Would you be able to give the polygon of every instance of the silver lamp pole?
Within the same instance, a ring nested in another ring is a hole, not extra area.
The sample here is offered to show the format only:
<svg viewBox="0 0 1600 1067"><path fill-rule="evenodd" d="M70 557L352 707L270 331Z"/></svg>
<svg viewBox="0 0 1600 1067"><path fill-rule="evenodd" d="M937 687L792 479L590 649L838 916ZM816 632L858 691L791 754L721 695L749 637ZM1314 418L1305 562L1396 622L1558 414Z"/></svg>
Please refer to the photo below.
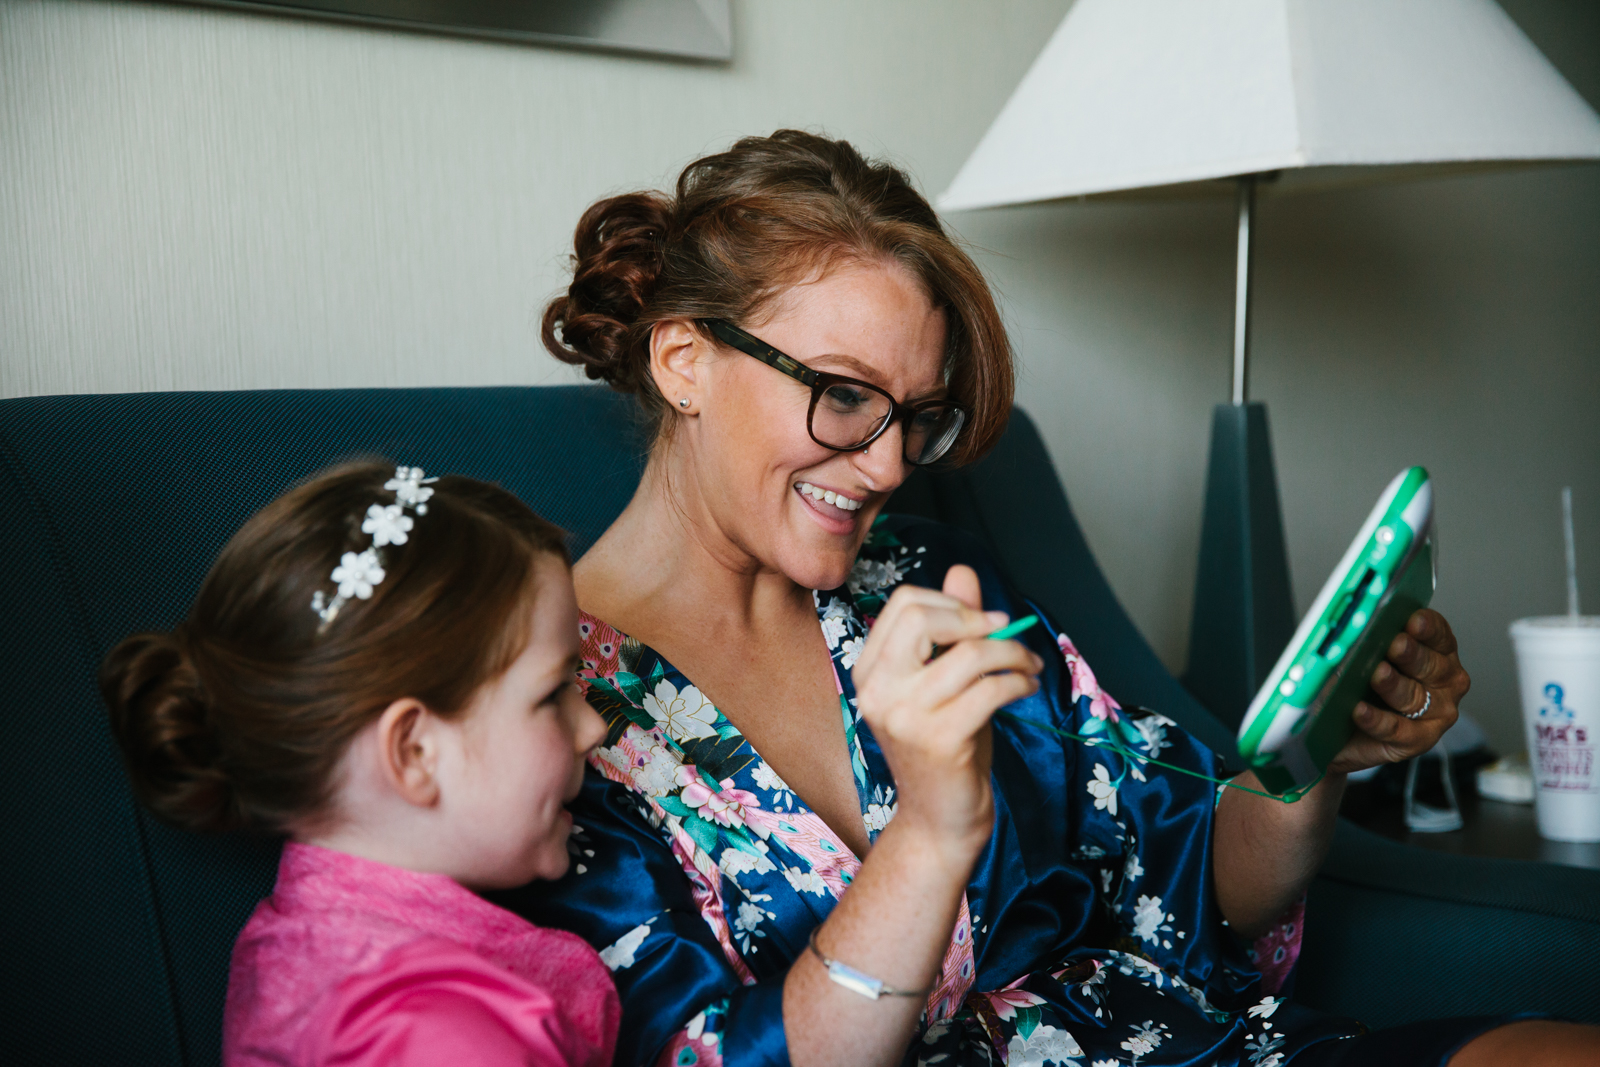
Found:
<svg viewBox="0 0 1600 1067"><path fill-rule="evenodd" d="M1226 725L1237 727L1257 687L1293 632L1295 621L1275 469L1265 405L1248 400L1249 322L1255 201L1258 184L1272 175L1246 174L1237 179L1237 265L1231 402L1215 406L1205 500L1185 684Z"/></svg>
<svg viewBox="0 0 1600 1067"><path fill-rule="evenodd" d="M1238 180L1238 217L1235 321L1231 402L1237 407L1247 403L1247 363L1249 351L1249 308L1251 293L1251 252L1256 181L1256 175L1243 175Z"/></svg>

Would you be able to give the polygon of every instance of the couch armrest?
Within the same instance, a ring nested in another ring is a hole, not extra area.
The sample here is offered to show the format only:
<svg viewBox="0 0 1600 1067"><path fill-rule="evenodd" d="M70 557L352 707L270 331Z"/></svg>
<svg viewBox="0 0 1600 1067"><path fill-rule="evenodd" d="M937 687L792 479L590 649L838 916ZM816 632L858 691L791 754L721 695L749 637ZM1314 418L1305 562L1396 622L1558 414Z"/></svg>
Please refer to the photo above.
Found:
<svg viewBox="0 0 1600 1067"><path fill-rule="evenodd" d="M1309 892L1304 943L1295 986L1295 999L1320 1009L1358 1018L1374 1027L1429 1018L1539 1010L1577 1021L1600 1022L1600 871L1535 862L1454 855L1401 844L1340 820L1329 856Z"/></svg>

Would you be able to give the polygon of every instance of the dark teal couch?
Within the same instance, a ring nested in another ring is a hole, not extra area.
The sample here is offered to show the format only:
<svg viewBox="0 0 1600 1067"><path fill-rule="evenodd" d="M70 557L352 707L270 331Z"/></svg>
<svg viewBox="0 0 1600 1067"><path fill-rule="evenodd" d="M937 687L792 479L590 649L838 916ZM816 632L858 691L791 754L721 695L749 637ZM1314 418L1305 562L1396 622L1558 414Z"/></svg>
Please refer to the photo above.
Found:
<svg viewBox="0 0 1600 1067"><path fill-rule="evenodd" d="M598 387L158 394L0 400L0 644L6 668L0 712L0 1061L10 1064L215 1064L231 941L257 901L271 889L276 844L246 837L198 838L156 824L133 806L93 681L99 659L122 635L179 621L216 551L247 516L299 479L336 460L364 454L499 482L571 533L575 553L585 550L624 506L639 476L643 451L627 400ZM1404 848L1345 825L1311 896L1298 998L1379 1025L1434 1015L1540 1009L1600 1022L1600 872L1458 858ZM1019 412L998 451L972 470L913 478L890 506L965 526L987 542L1010 580L1056 615L1118 698L1164 711L1216 747L1230 735L1168 675L1124 614L1091 557L1033 425Z"/></svg>

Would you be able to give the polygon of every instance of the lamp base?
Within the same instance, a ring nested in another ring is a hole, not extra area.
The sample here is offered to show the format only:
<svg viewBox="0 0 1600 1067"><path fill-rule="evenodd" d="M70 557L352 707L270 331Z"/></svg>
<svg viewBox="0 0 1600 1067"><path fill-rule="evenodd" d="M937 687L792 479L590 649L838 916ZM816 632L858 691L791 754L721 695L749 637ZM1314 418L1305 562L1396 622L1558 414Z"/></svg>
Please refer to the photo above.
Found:
<svg viewBox="0 0 1600 1067"><path fill-rule="evenodd" d="M1294 632L1295 620L1280 505L1265 405L1253 403L1217 405L1214 412L1198 569L1184 686L1224 724L1236 730L1256 692Z"/></svg>

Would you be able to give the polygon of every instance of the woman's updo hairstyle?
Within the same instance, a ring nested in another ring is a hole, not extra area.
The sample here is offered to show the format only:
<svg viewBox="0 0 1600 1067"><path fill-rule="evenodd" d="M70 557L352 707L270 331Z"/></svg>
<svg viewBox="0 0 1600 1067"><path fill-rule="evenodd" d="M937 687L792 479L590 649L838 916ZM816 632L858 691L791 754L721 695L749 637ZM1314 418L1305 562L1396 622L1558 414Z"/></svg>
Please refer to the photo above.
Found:
<svg viewBox="0 0 1600 1067"><path fill-rule="evenodd" d="M120 643L101 664L99 683L135 794L157 817L186 830L221 831L245 828L281 834L328 815L335 769L354 736L395 700L411 696L444 718L461 714L479 688L504 672L526 644L536 561L544 553L568 560L561 532L501 488L461 477L441 477L404 543L382 548L385 576L366 600L351 598L326 627L311 605L317 590L332 596L331 573L346 552L360 552L373 542L360 528L370 505L395 500L384 484L396 474L393 464L361 463L331 469L291 491L254 515L224 547L206 578L186 620L170 632L140 633Z"/></svg>
<svg viewBox="0 0 1600 1067"><path fill-rule="evenodd" d="M671 319L723 318L744 325L783 290L844 260L896 260L923 284L934 306L947 314L946 380L951 397L969 407L970 419L950 458L959 464L978 459L996 443L1008 420L1014 385L1012 350L992 295L977 265L945 234L933 209L900 169L865 158L848 143L797 130L779 130L770 136L740 139L729 150L692 161L678 179L675 196L643 191L601 200L586 210L576 229L572 284L544 312L541 337L551 354L636 397L658 428L669 408L650 375L648 341L655 323Z"/></svg>

